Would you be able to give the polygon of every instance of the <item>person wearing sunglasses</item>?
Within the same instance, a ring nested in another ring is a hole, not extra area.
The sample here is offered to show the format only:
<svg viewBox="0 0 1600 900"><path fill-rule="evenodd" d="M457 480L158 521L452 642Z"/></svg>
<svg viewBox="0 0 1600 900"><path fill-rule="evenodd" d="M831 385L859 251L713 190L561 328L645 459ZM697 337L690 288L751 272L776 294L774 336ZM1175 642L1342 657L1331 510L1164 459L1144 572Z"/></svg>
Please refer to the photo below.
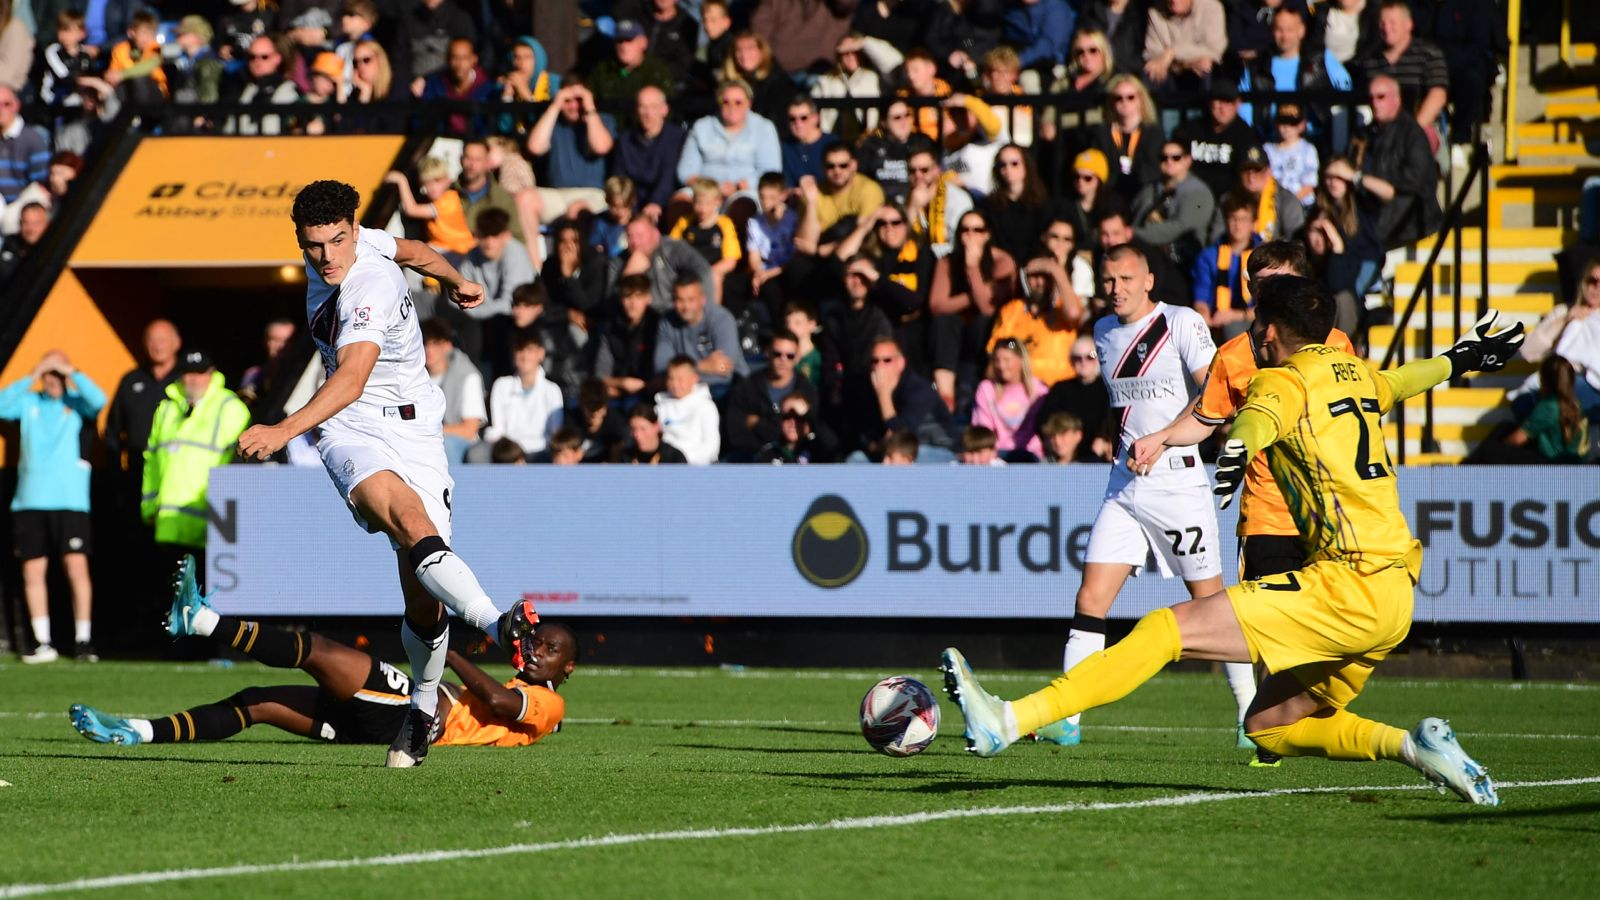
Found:
<svg viewBox="0 0 1600 900"><path fill-rule="evenodd" d="M1186 145L1177 141L1168 141L1162 145L1161 182L1143 187L1132 206L1136 235L1148 243L1165 249L1169 258L1182 272L1190 269L1200 248L1207 242L1216 202L1210 191L1201 180L1191 174L1192 161Z"/></svg>
<svg viewBox="0 0 1600 900"><path fill-rule="evenodd" d="M942 400L954 411L962 388L971 389L983 370L984 343L991 330L997 308L1017 293L1017 263L1008 253L992 244L988 222L980 212L968 211L958 221L955 249L935 264L928 305L932 318L930 330L934 382Z"/></svg>
<svg viewBox="0 0 1600 900"><path fill-rule="evenodd" d="M904 100L894 99L880 111L879 126L866 136L857 152L858 170L881 186L887 198L902 203L909 190L908 162L910 151L910 141L914 132L914 112Z"/></svg>
<svg viewBox="0 0 1600 900"><path fill-rule="evenodd" d="M241 105L268 106L296 103L300 98L299 91L285 72L284 58L276 41L270 35L260 35L251 42L246 57L247 78L234 101ZM282 131L281 116L273 115L241 115L228 117L223 129L225 134L256 135L276 135Z"/></svg>
<svg viewBox="0 0 1600 900"><path fill-rule="evenodd" d="M1139 73L1143 63L1143 54L1149 19L1150 0L1083 0L1068 65L1080 73L1090 66L1098 64L1103 65L1106 79L1113 72ZM1103 64L1099 60L1085 61L1084 56L1103 56ZM1085 49L1088 37L1096 46L1091 50Z"/></svg>
<svg viewBox="0 0 1600 900"><path fill-rule="evenodd" d="M819 106L809 96L797 95L787 108L787 137L781 142L782 172L788 187L795 188L803 176L819 179L824 175L824 154L828 148L838 143L837 138L822 131Z"/></svg>
<svg viewBox="0 0 1600 900"><path fill-rule="evenodd" d="M823 154L824 177L820 179L802 178L799 185L802 202L802 218L795 236L795 247L805 253L822 256L832 255L839 241L858 223L873 216L885 203L885 191L874 180L858 171L857 163L848 146L834 142Z"/></svg>
<svg viewBox="0 0 1600 900"><path fill-rule="evenodd" d="M796 336L785 328L778 328L772 335L766 350L767 368L761 375L740 380L729 393L723 423L724 460L730 462L751 462L765 446L782 440L785 436L782 429L783 403L790 395L805 399L807 409L817 408L818 396L808 380L798 375L799 342Z"/></svg>
<svg viewBox="0 0 1600 900"><path fill-rule="evenodd" d="M1101 152L1109 164L1108 186L1130 204L1144 185L1158 182L1160 178L1161 148L1166 137L1158 121L1158 110L1148 91L1137 77L1117 74L1107 85L1107 103L1104 121L1089 128L1088 146Z"/></svg>

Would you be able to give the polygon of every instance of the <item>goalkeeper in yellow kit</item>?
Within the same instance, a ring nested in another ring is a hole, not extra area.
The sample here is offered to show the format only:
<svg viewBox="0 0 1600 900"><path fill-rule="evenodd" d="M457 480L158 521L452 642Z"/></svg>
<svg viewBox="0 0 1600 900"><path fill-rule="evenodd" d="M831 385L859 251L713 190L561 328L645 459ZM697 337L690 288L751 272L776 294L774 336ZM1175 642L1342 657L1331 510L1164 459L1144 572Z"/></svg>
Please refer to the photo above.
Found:
<svg viewBox="0 0 1600 900"><path fill-rule="evenodd" d="M1485 317L1446 354L1387 371L1323 344L1332 328L1335 301L1321 284L1296 276L1278 276L1260 284L1251 334L1260 370L1253 380L1218 461L1216 493L1225 507L1239 486L1247 463L1263 449L1309 552L1304 567L1150 613L1120 643L1095 655L1033 694L1007 703L983 690L960 652L951 647L942 654L946 688L963 709L970 751L993 757L1023 734L1078 712L1116 701L1177 659L1262 662L1269 671L1245 720L1247 734L1258 745L1278 755L1404 762L1471 803L1496 805L1499 799L1485 769L1464 753L1445 720L1425 717L1410 733L1348 712L1373 669L1408 633L1422 553L1403 515L1379 417L1395 405L1465 371L1496 371L1512 359L1523 338L1521 323L1495 332L1498 314Z"/></svg>

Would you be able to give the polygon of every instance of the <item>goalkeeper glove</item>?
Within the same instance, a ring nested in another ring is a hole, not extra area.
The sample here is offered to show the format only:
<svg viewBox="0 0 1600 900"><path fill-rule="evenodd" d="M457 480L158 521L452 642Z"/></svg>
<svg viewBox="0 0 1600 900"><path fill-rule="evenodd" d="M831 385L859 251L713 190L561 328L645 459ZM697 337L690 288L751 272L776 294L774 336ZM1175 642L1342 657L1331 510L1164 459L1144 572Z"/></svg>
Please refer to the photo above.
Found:
<svg viewBox="0 0 1600 900"><path fill-rule="evenodd" d="M1520 322L1514 322L1491 334L1494 329L1505 324L1497 311L1492 310L1482 318L1443 355L1451 364L1453 378L1472 371L1494 372L1503 368L1514 358L1524 339L1524 325Z"/></svg>
<svg viewBox="0 0 1600 900"><path fill-rule="evenodd" d="M1219 509L1225 509L1229 506L1243 479L1247 462L1245 443L1239 439L1229 439L1224 445L1222 451L1217 460L1215 472L1216 482L1213 492L1219 499Z"/></svg>

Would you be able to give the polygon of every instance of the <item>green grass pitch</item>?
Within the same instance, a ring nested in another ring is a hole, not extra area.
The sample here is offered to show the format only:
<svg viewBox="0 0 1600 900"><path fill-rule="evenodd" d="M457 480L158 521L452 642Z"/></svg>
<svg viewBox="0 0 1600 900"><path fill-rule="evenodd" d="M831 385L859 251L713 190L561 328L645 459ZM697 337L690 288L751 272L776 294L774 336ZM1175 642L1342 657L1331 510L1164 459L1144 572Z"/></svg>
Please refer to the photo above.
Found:
<svg viewBox="0 0 1600 900"><path fill-rule="evenodd" d="M1501 809L1478 809L1432 791L1402 765L1288 760L1280 770L1252 770L1232 744L1232 702L1221 676L1164 675L1115 706L1088 714L1082 747L1021 744L995 760L965 754L958 711L946 703L941 737L917 758L893 759L870 752L856 730L859 697L883 672L581 669L565 689L569 725L543 743L523 750L437 748L421 770L381 769L384 747L328 747L259 728L226 743L119 748L88 743L71 730L64 711L75 700L122 713L161 714L226 696L247 685L303 681L301 674L241 665L105 664L0 665L0 830L0 897L41 889L76 896L223 897L983 897L1110 897L1595 896L1600 886L1600 690L1594 685L1373 681L1356 710L1407 728L1426 713L1449 717L1465 745L1503 783ZM1010 697L1032 689L1043 675L979 671L989 686ZM938 689L932 652L928 670L911 673Z"/></svg>

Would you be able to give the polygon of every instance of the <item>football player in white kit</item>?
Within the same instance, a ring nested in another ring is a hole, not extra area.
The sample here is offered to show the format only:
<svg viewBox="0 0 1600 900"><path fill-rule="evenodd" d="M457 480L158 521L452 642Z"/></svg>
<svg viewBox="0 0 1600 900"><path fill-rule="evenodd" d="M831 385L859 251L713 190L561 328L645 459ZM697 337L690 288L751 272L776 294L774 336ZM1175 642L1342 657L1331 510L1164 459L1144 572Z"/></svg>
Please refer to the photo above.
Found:
<svg viewBox="0 0 1600 900"><path fill-rule="evenodd" d="M530 603L523 600L502 616L465 563L449 550L452 479L448 470L442 435L443 394L428 379L420 330L401 265L437 279L457 305L468 309L482 302L482 287L464 279L452 265L426 245L355 225L359 196L349 184L319 180L306 186L296 197L291 214L306 264L308 322L329 378L305 406L276 425L251 427L239 439L241 455L263 460L300 435L320 425L318 448L329 474L361 526L385 533L396 551L406 610L401 633L413 674L411 708L387 755L388 767L419 766L439 728L437 690L446 663L448 609L501 644L519 671L525 662L521 648L539 620Z"/></svg>
<svg viewBox="0 0 1600 900"><path fill-rule="evenodd" d="M1163 577L1181 577L1195 599L1223 590L1220 537L1207 474L1194 447L1168 449L1141 473L1129 469L1129 450L1138 438L1166 427L1199 391L1216 348L1206 322L1191 309L1150 300L1154 279L1142 250L1127 244L1108 249L1101 275L1114 312L1096 322L1094 338L1113 414L1121 417L1116 452L1104 501L1093 525L1071 628L1064 651L1064 672L1105 648L1106 616L1127 578L1141 569L1152 554ZM1250 665L1229 663L1226 668L1241 722L1256 690ZM1037 737L1067 746L1080 743L1078 716L1039 729Z"/></svg>

